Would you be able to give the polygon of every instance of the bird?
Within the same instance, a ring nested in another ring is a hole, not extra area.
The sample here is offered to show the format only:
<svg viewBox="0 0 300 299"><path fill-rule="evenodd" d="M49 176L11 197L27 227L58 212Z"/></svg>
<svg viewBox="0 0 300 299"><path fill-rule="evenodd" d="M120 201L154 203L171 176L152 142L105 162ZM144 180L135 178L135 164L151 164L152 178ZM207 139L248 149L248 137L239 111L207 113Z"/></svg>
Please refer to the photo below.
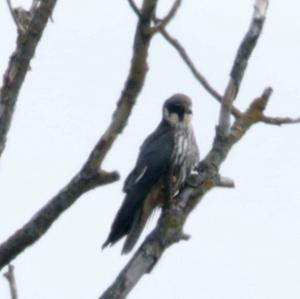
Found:
<svg viewBox="0 0 300 299"><path fill-rule="evenodd" d="M192 115L192 101L188 96L179 93L170 97L164 102L162 114L162 119L158 126L145 140L140 148L139 155L135 166L128 176L125 180L123 190L126 195L121 205L111 226L110 232L106 240L102 246L102 249L109 245L113 245L123 237L126 236L122 251L122 255L130 252L135 245L149 218L156 208L162 208L180 191L189 175L193 170L199 161L199 152L191 123Z"/></svg>

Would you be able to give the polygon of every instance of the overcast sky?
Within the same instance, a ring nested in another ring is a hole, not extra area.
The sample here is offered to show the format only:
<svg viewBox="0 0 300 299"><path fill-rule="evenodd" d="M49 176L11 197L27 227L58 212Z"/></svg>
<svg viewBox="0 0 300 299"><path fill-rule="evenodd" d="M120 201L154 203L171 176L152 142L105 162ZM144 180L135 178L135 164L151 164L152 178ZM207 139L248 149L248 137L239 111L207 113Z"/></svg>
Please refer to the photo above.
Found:
<svg viewBox="0 0 300 299"><path fill-rule="evenodd" d="M48 24L20 93L5 151L0 161L0 243L25 223L41 207L66 184L79 169L108 124L126 78L132 52L132 42L137 19L125 1L70 0L58 2L53 15L54 23ZM300 299L300 196L299 181L300 149L299 126L272 127L264 125L256 125L231 152L221 170L222 174L234 178L236 189L214 189L207 195L188 220L185 231L193 236L189 242L182 242L169 249L151 274L144 277L130 295L131 299L169 298L176 299L267 299ZM110 225L123 198L121 190L124 179L134 165L140 145L144 139L160 122L162 102L176 92L187 93L194 101L194 126L202 157L210 150L219 111L219 106L196 81L172 47L157 35L151 45L149 57L150 68L145 85L126 129L114 145L104 164L106 170L120 170L122 178L119 182L94 190L83 196L65 213L55 223L44 237L18 257L14 262L20 299L67 299L97 298L110 284L131 256L120 256L121 243L102 252L101 245L108 235ZM266 112L274 116L300 116L299 66L300 62L300 3L296 0L271 0L264 31L250 61L236 104L242 110L269 85L275 89ZM185 0L168 29L183 44L198 68L220 92L224 90L237 48L247 29L253 12L254 0L202 1ZM6 6L6 1L0 1L0 73L4 73L10 56L15 46L16 29ZM9 299L7 282L0 276L0 299ZM159 14L163 16L172 1L160 0ZM28 5L29 1L15 0L14 5ZM156 224L154 219L148 226L148 231Z"/></svg>

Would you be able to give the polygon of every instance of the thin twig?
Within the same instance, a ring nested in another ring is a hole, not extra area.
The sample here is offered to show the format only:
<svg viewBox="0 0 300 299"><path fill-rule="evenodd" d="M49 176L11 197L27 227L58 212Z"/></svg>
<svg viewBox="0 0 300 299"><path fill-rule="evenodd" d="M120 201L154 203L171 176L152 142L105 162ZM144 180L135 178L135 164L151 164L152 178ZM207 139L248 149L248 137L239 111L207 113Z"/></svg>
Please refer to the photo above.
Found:
<svg viewBox="0 0 300 299"><path fill-rule="evenodd" d="M4 277L7 279L9 286L11 295L11 299L18 299L17 289L15 277L14 272L14 266L10 264L9 263L7 272L4 273Z"/></svg>
<svg viewBox="0 0 300 299"><path fill-rule="evenodd" d="M162 36L175 48L180 56L186 64L196 78L211 95L220 102L222 101L222 95L218 93L218 91L214 89L204 76L198 71L193 62L188 55L186 50L185 49L180 43L178 40L173 37L164 29L161 32Z"/></svg>
<svg viewBox="0 0 300 299"><path fill-rule="evenodd" d="M134 1L135 0L128 0L130 6L136 15L140 18L142 16L140 10Z"/></svg>
<svg viewBox="0 0 300 299"><path fill-rule="evenodd" d="M230 79L226 88L221 107L218 125L218 132L220 136L225 137L229 135L230 129L230 117L233 103L237 96L241 82L243 78L247 65L248 61L253 50L262 31L267 10L268 4L268 0L256 0L254 8L254 12L249 29L242 42L238 50L230 75Z"/></svg>
<svg viewBox="0 0 300 299"><path fill-rule="evenodd" d="M14 21L19 32L22 32L22 30L21 26L18 21L15 13L10 0L7 0L7 4L11 15Z"/></svg>
<svg viewBox="0 0 300 299"><path fill-rule="evenodd" d="M159 20L156 17L156 24L153 28L152 26L152 33L154 33L160 31L165 28L171 20L172 20L176 13L177 12L182 0L176 0L173 5L168 14L163 19Z"/></svg>
<svg viewBox="0 0 300 299"><path fill-rule="evenodd" d="M208 93L220 103L222 102L222 95L215 89L212 86L205 77L205 76L200 73L187 53L187 52L183 46L182 46L178 40L173 37L164 29L163 28L160 32L162 35L168 42L170 44L175 48L180 56L192 73L196 79L204 88ZM242 114L241 113L237 108L233 107L232 112L233 116L238 117Z"/></svg>
<svg viewBox="0 0 300 299"><path fill-rule="evenodd" d="M295 124L300 123L300 117L296 118L282 117L273 117L262 115L261 120L261 122L271 125L275 125L279 126L287 124Z"/></svg>

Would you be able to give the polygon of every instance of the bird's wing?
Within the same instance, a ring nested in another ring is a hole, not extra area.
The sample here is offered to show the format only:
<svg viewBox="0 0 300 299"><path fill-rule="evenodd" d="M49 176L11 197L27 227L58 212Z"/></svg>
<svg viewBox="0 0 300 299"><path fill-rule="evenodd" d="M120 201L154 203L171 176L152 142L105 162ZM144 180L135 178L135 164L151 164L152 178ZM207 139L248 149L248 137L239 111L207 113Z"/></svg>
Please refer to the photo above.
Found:
<svg viewBox="0 0 300 299"><path fill-rule="evenodd" d="M174 137L170 128L164 128L160 127L155 131L146 139L141 147L139 156L135 167L132 171L128 176L125 181L123 190L127 193L133 190L136 190L141 188L149 190L169 168L172 154L174 146Z"/></svg>
<svg viewBox="0 0 300 299"><path fill-rule="evenodd" d="M133 224L136 213L141 209L145 199L155 184L158 183L159 179L168 172L174 145L174 137L172 132L170 129L160 125L144 142L141 147L139 156L135 167L124 182L124 189L126 196L121 206L111 227L111 231L106 241L103 246L117 242L120 238L129 232Z"/></svg>

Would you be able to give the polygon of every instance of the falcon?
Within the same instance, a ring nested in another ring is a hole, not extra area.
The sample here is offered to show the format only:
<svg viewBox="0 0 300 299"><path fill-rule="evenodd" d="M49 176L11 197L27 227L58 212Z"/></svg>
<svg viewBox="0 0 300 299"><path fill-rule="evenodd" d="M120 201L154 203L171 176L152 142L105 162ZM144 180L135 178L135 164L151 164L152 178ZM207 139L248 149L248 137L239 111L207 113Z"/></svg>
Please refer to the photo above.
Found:
<svg viewBox="0 0 300 299"><path fill-rule="evenodd" d="M164 102L163 109L163 114L162 119L155 131L146 138L141 147L140 152L135 167L125 180L123 190L126 194L123 202L111 226L111 229L107 239L103 244L102 249L108 245L112 245L118 241L124 236L126 236L125 242L123 246L122 253L128 253L135 245L148 219L155 209L164 207L180 190L183 186L188 176L199 161L199 152L195 139L191 123L192 111L192 103L189 97L183 94L175 94Z"/></svg>

